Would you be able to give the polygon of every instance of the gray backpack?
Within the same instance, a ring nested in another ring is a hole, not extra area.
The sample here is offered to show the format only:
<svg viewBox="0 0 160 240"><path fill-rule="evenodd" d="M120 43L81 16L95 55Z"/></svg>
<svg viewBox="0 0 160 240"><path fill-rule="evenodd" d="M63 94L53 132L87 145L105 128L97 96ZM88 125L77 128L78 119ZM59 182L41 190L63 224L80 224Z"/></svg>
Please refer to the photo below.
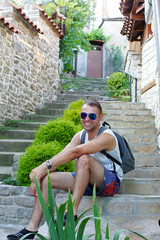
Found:
<svg viewBox="0 0 160 240"><path fill-rule="evenodd" d="M124 137L113 131L113 132L117 138L120 152L121 157L122 161L122 163L121 163L116 159L107 153L107 152L103 150L100 152L109 158L113 161L114 167L115 170L115 165L114 163L116 163L122 167L123 173L126 173L134 169L135 167L135 160L128 143ZM97 135L101 134L102 132L106 130L105 124L109 126L109 129L111 129L110 125L106 122L104 122L100 128L98 133ZM84 143L85 139L86 132L84 129L83 132L81 136L81 144Z"/></svg>

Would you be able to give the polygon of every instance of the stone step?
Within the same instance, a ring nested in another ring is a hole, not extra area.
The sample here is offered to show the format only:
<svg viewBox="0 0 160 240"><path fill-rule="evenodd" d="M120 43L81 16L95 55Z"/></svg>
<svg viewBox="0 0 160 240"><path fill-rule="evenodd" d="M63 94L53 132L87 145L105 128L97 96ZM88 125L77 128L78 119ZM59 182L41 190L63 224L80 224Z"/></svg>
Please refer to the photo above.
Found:
<svg viewBox="0 0 160 240"><path fill-rule="evenodd" d="M68 106L71 102L70 101L66 102L57 100L58 101L50 102L52 103L45 102L44 107L54 109L63 109L63 110L67 108L68 108Z"/></svg>
<svg viewBox="0 0 160 240"><path fill-rule="evenodd" d="M140 178L138 179L145 178L149 178L147 179L151 178L156 179L156 178L158 179L159 178L160 180L160 167L155 167L157 166L153 167L154 166L150 167L141 166L139 167L135 167L135 169L131 171L126 174L124 174L124 178Z"/></svg>
<svg viewBox="0 0 160 240"><path fill-rule="evenodd" d="M6 130L2 132L1 131L1 135L5 138L10 139L29 139L31 140L35 138L35 131L33 130L26 130L16 129L14 130Z"/></svg>
<svg viewBox="0 0 160 240"><path fill-rule="evenodd" d="M134 178L136 177L130 178L125 178L125 175L121 184L120 193L124 194L128 194L145 195L151 195L160 196L160 178Z"/></svg>
<svg viewBox="0 0 160 240"><path fill-rule="evenodd" d="M48 121L57 119L59 116L60 115L44 115L46 114L42 115L31 114L31 115L26 116L25 119L28 120L34 121L37 122L47 122Z"/></svg>
<svg viewBox="0 0 160 240"><path fill-rule="evenodd" d="M53 116L51 115L56 116L61 116L63 114L64 110L65 109L59 109L45 108L41 108L43 109L38 109L36 110L36 114L41 115L50 115Z"/></svg>
<svg viewBox="0 0 160 240"><path fill-rule="evenodd" d="M107 122L111 125L110 122L114 122L115 125L117 121L121 121L122 123L127 121L135 123L133 122L143 122L141 123L145 122L143 123L148 122L154 122L154 117L150 115L149 116L143 115L143 111L142 114L133 115L129 114L131 115L122 115L112 114L108 115L104 113L103 116L103 120Z"/></svg>
<svg viewBox="0 0 160 240"><path fill-rule="evenodd" d="M115 109L127 109L125 108L129 109L133 109L136 110L136 109L138 110L145 109L145 105L144 103L136 102L121 102L117 101L107 102L107 104L104 102L102 102L100 101L102 108L103 110L104 108L104 110L108 108Z"/></svg>
<svg viewBox="0 0 160 240"><path fill-rule="evenodd" d="M156 153L134 153L135 161L136 159L135 163L136 161L136 166L147 166L149 167L160 166L160 156L159 152L154 152Z"/></svg>
<svg viewBox="0 0 160 240"><path fill-rule="evenodd" d="M24 121L26 122L19 122L18 124L18 128L23 130L27 129L25 130L33 130L38 129L41 125L45 125L48 123L46 122L28 122Z"/></svg>
<svg viewBox="0 0 160 240"><path fill-rule="evenodd" d="M27 122L20 122L20 124L18 126L18 128L23 128L21 129L7 130L1 131L1 135L3 138L14 139L29 139L31 140L35 138L35 129L37 129L42 125L46 125L47 123L48 122L40 123L33 122L32 125L30 121L28 125ZM142 134L140 136L140 134L135 136L134 134L129 136L127 135L129 134L123 134L123 135L128 142L133 143L152 143L156 144L157 140L156 136L150 134L146 135Z"/></svg>
<svg viewBox="0 0 160 240"><path fill-rule="evenodd" d="M22 153L15 152L11 152L7 151L8 152L2 152L1 150L0 155L0 166L12 166L14 162L18 161L19 157Z"/></svg>
<svg viewBox="0 0 160 240"><path fill-rule="evenodd" d="M30 146L32 144L33 140L17 139L0 139L0 153L1 151L5 152L6 151L11 152L9 151L14 152L24 152L26 148Z"/></svg>
<svg viewBox="0 0 160 240"><path fill-rule="evenodd" d="M111 115L124 116L124 115L128 116L130 115L134 117L135 116L148 116L150 114L150 110L146 109L142 109L138 111L137 110L127 109L128 108L124 109L111 109L107 108L103 110L103 112L106 117Z"/></svg>
<svg viewBox="0 0 160 240"><path fill-rule="evenodd" d="M133 121L129 121L125 120L127 121L123 120L124 121L118 120L118 119L114 121L112 120L113 121L108 121L108 119L106 119L110 125L112 129L113 128L119 127L128 128L143 128L147 129L150 128L154 128L155 126L154 122L152 121L154 120L148 121L134 121L134 117L132 117L133 119ZM104 119L103 119L104 121L106 120ZM107 128L107 125L106 126Z"/></svg>
<svg viewBox="0 0 160 240"><path fill-rule="evenodd" d="M136 137L137 133L139 136L139 134L143 135L142 134L146 135L150 134L148 135L152 134L155 135L156 133L156 132L155 128L148 128L147 130L144 128L139 128L141 127L137 128L132 128L118 127L118 126L114 128L111 129L117 132L121 135L123 135L123 133L126 137L127 133L129 135L135 135Z"/></svg>
<svg viewBox="0 0 160 240"><path fill-rule="evenodd" d="M138 142L143 143L141 142L146 143L152 143L156 144L157 142L157 137L154 135L150 134L146 135L142 134L141 135L139 134L135 136L136 135L130 135L130 136L127 134L123 134L123 136L128 142L133 143L140 143Z"/></svg>
<svg viewBox="0 0 160 240"><path fill-rule="evenodd" d="M105 219L109 216L129 216L133 217L138 216L159 217L160 200L160 196L155 195L149 196L151 195L143 195L117 194L113 197L97 197L97 202L98 206L102 208L102 215ZM92 208L92 196L83 196L78 211L78 215L85 211L87 209ZM56 195L56 201L59 205L65 202L66 201L68 196L67 193L61 192ZM89 212L92 213L92 210Z"/></svg>
<svg viewBox="0 0 160 240"><path fill-rule="evenodd" d="M58 96L58 100L64 100L64 101L68 100L72 102L73 101L75 101L83 97L84 100L88 99L92 99L93 97L94 96L94 99L104 101L104 100L106 101L110 101L111 99L109 97L105 96L93 95L92 94L90 95L89 93L85 95L79 94L80 95L74 94L66 94L60 95Z"/></svg>
<svg viewBox="0 0 160 240"><path fill-rule="evenodd" d="M158 150L158 145L146 143L130 143L130 146L134 154L136 152L143 153L153 153Z"/></svg>
<svg viewBox="0 0 160 240"><path fill-rule="evenodd" d="M0 166L0 181L2 181L7 178L11 176L12 176L12 167L2 166Z"/></svg>

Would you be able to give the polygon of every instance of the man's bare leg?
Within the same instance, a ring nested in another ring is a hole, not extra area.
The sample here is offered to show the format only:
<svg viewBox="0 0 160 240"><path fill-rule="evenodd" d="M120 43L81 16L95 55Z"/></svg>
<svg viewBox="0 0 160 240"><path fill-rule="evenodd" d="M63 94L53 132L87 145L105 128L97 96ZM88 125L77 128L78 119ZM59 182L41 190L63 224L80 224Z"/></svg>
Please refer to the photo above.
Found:
<svg viewBox="0 0 160 240"><path fill-rule="evenodd" d="M73 191L74 181L74 179L71 173L63 172L52 172L54 173L50 173L51 182L52 188L55 188L67 191L70 189L72 191ZM33 211L31 219L29 223L26 228L27 230L32 231L37 231L39 227L40 222L43 215L43 214L40 203L38 197L35 197L35 199ZM47 192L48 176L47 176L42 180L41 189L42 193L45 200L46 202L47 200Z"/></svg>
<svg viewBox="0 0 160 240"><path fill-rule="evenodd" d="M82 197L89 182L92 185L96 184L96 186L98 189L102 187L104 183L104 167L97 161L88 155L84 155L80 157L77 162L77 168L74 186L73 191L72 199L74 200L75 199L74 211L74 215L76 215L79 204Z"/></svg>

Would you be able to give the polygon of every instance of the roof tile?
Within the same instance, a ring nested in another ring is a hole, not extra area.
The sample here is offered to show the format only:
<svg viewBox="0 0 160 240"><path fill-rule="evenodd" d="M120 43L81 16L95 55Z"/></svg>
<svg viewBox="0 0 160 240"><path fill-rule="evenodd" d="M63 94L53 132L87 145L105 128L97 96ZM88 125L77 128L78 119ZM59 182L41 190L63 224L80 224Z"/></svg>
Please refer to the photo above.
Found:
<svg viewBox="0 0 160 240"><path fill-rule="evenodd" d="M51 25L57 32L59 34L60 38L63 38L64 37L64 33L63 32L59 27L54 21L51 17L50 18L46 12L45 14L45 10L36 5L32 4L38 9L39 9L40 13L44 16ZM58 16L64 19L62 20L66 20L66 16L65 18L64 15L60 14L61 13L57 13L60 15Z"/></svg>
<svg viewBox="0 0 160 240"><path fill-rule="evenodd" d="M22 8L17 6L11 2L8 1L8 2L20 15L24 20L26 22L37 32L41 34L44 34L42 30L41 32L41 29L28 18L25 13L22 12Z"/></svg>
<svg viewBox="0 0 160 240"><path fill-rule="evenodd" d="M18 34L19 33L18 30L15 29L14 26L10 25L10 23L4 20L6 19L4 17L0 17L0 22L4 24L3 25L11 31Z"/></svg>

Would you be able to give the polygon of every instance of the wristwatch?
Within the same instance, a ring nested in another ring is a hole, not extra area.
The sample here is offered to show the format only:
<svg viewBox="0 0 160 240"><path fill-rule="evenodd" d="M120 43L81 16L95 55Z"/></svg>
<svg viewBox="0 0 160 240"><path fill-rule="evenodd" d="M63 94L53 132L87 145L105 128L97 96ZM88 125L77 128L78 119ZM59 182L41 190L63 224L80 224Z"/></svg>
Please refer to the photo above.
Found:
<svg viewBox="0 0 160 240"><path fill-rule="evenodd" d="M46 164L48 167L48 169L51 169L51 160L46 160Z"/></svg>

